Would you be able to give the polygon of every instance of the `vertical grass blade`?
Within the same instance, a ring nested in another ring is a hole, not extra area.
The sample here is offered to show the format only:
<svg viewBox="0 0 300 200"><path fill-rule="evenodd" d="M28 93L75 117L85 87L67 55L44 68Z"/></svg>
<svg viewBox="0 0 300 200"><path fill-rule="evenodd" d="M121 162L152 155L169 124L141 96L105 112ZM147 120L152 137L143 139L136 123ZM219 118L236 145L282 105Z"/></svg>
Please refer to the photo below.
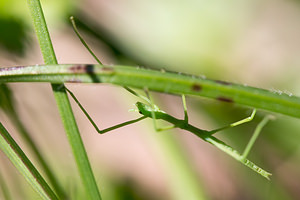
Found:
<svg viewBox="0 0 300 200"><path fill-rule="evenodd" d="M52 88L58 107L66 132L78 168L88 199L93 199L97 200L101 199L99 191L91 168L86 151L83 144L72 110L70 104L66 91L64 86L59 84L52 84ZM34 23L34 25L38 39L43 56L45 64L57 64L57 60L53 48L49 34L45 20L41 5L39 0L27 0L29 7Z"/></svg>
<svg viewBox="0 0 300 200"><path fill-rule="evenodd" d="M54 193L37 170L18 145L13 139L1 123L0 124L0 147L1 149L19 171L25 178L28 182L34 189L42 198L43 199L49 199L54 200L58 199Z"/></svg>

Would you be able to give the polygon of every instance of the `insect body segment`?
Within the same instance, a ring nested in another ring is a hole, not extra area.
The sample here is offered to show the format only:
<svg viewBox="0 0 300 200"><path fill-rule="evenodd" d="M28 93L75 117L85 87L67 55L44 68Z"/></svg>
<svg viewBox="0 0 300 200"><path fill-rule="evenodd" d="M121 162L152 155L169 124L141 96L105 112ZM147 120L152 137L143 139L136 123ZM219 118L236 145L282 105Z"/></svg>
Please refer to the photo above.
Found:
<svg viewBox="0 0 300 200"><path fill-rule="evenodd" d="M256 112L255 108L252 113L249 117L248 117L224 127L216 129L209 131L198 128L188 123L187 110L186 106L185 97L182 98L184 107L184 112L185 116L183 120L174 117L162 111L156 106L150 106L140 102L137 102L136 105L140 114L141 114L145 117L149 117L155 120L160 119L168 122L174 125L164 128L157 128L155 121L154 124L156 130L160 131L172 128L179 128L190 132L199 137L205 141L213 145L224 152L266 178L269 179L270 173L259 167L252 162L247 159L246 158L250 150L254 143L254 142L262 128L267 122L270 118L269 116L265 117L262 121L257 127L243 154L241 154L230 146L215 137L211 135L215 133L228 128L234 127L239 125L251 121L254 117Z"/></svg>
<svg viewBox="0 0 300 200"><path fill-rule="evenodd" d="M187 120L183 119L185 120L178 119L168 114L163 111L159 110L154 110L149 106L143 103L139 102L137 102L136 105L139 111L139 113L147 117L152 118L153 118L152 115L153 113L155 115L155 119L161 119L172 124L174 124L174 128L180 128L186 130L193 129L193 126L189 124L188 124ZM202 133L206 132L207 134L210 132L202 130L201 129L201 133Z"/></svg>

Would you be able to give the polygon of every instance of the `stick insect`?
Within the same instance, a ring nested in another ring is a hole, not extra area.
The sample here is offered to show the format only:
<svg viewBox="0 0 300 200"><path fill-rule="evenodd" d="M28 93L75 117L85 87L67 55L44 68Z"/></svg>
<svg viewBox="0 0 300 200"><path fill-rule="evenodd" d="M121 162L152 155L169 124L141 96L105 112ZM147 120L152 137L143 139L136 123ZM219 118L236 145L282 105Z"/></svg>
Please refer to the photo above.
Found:
<svg viewBox="0 0 300 200"><path fill-rule="evenodd" d="M247 155L249 154L250 150L259 134L264 126L271 118L271 116L266 116L257 126L255 130L253 135L247 145L243 153L241 154L230 146L226 144L212 135L217 132L249 122L253 119L256 113L256 109L253 110L250 116L227 126L212 130L208 131L206 130L200 129L192 125L188 121L188 114L187 109L186 100L184 95L182 95L182 100L184 111L184 119L178 119L159 109L159 107L153 103L148 91L145 87L146 96L141 95L136 92L128 87L124 87L127 91L136 96L142 99L148 103L136 102L137 111L142 115L142 117L132 120L121 123L106 129L100 130L96 124L75 96L70 90L66 88L68 92L86 116L90 122L94 127L98 133L103 134L130 124L132 124L147 118L152 118L153 124L156 131L163 131L175 128L179 128L187 131L197 136L203 140L211 144L240 162L264 177L268 179L271 174L247 159ZM99 64L103 64L100 61L89 47L81 36L78 31L73 17L70 17L75 32L83 44ZM156 120L163 120L173 125L161 128L158 128L156 123Z"/></svg>

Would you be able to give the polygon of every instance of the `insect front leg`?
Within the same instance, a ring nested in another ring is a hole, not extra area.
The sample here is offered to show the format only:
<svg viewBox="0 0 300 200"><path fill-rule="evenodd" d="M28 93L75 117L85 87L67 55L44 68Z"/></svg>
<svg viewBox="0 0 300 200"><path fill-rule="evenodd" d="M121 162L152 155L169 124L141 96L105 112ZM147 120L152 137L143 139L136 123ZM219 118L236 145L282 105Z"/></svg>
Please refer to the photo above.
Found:
<svg viewBox="0 0 300 200"><path fill-rule="evenodd" d="M143 116L139 118L132 120L124 122L108 128L101 130L98 127L94 121L90 116L86 110L84 108L79 101L75 96L69 89L65 88L70 95L77 104L82 111L88 119L95 129L99 134L103 134L110 131L132 124L142 120L146 118L147 117Z"/></svg>

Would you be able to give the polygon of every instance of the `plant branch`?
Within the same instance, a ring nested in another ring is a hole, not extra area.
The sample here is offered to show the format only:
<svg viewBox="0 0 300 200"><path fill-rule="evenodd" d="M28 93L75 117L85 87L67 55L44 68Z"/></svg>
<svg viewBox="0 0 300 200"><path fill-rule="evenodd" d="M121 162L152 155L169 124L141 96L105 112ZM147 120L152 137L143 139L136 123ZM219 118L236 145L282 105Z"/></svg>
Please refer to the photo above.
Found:
<svg viewBox="0 0 300 200"><path fill-rule="evenodd" d="M271 91L267 90L238 84L212 80L199 77L171 72L167 72L127 66L114 66L92 65L47 65L45 66L27 66L4 68L0 68L0 83L15 82L28 82L75 83L108 83L123 86L142 89L147 88L151 91L155 91L160 92L179 95L193 95L206 97L229 103L234 103L255 108L283 114L294 117L300 118L300 97L284 94L275 93Z"/></svg>

